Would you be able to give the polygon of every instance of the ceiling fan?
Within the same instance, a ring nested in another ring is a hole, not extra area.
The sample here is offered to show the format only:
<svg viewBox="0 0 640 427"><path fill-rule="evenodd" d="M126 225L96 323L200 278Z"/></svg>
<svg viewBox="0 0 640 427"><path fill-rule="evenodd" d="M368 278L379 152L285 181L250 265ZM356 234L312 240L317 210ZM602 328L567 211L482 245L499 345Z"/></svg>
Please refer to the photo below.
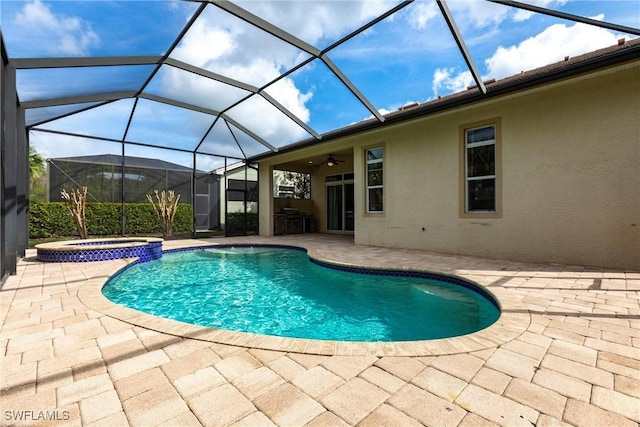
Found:
<svg viewBox="0 0 640 427"><path fill-rule="evenodd" d="M332 154L329 154L328 158L323 162L315 166L318 167L326 164L328 167L332 167L340 163L345 163L345 161L343 160L335 159Z"/></svg>

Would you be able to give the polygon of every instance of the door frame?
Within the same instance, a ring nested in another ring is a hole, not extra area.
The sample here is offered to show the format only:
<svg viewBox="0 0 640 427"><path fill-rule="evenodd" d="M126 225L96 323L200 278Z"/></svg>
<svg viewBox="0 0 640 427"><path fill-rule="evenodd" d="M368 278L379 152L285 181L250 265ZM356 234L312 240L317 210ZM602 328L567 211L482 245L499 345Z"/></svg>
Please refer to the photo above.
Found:
<svg viewBox="0 0 640 427"><path fill-rule="evenodd" d="M355 216L354 212L355 206L355 197L354 174L353 172L325 176L325 180L329 177L334 177L341 176L341 180L329 181L325 181L325 225L326 233L345 234L354 234L355 228ZM329 211L328 213L329 205L329 194L328 187L335 187L340 185L342 188L341 213L342 217L342 229L329 229ZM349 211L346 208L346 203L347 197L345 189L350 183L352 190L351 198L353 202L353 209ZM346 229L347 225L347 218L349 213L350 212L352 217L351 220L353 226L351 230ZM348 176L348 180L344 178Z"/></svg>

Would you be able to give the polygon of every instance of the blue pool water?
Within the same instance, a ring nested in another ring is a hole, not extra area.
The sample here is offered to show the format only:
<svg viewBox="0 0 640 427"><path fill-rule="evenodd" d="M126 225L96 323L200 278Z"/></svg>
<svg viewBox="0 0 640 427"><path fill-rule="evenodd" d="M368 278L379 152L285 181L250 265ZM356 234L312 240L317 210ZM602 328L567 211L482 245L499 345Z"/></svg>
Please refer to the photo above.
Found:
<svg viewBox="0 0 640 427"><path fill-rule="evenodd" d="M161 259L135 264L109 279L102 293L113 302L144 312L202 326L287 337L347 341L396 341L433 339L463 335L485 328L495 322L500 314L495 302L471 285L467 287L435 279L341 271L311 262L305 251L284 248L264 247L227 247L218 249L192 250L165 254Z"/></svg>

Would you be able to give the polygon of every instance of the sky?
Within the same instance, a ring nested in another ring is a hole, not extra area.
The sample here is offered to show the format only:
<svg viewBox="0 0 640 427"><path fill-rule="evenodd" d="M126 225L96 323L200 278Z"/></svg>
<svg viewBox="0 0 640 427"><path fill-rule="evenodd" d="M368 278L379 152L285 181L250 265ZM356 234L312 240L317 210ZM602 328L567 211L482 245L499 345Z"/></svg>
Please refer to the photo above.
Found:
<svg viewBox="0 0 640 427"><path fill-rule="evenodd" d="M0 20L9 58L109 56L165 54L200 3L174 0L87 1L1 0ZM418 0L326 54L381 115L405 105L423 102L468 88L475 83L434 0ZM451 0L447 3L483 80L508 76L617 43L620 38L632 39L636 36L520 10L480 0ZM140 99L136 108L126 140L191 150L199 144L202 152L240 157L260 153L267 148L241 130L247 129L273 146L281 147L312 136L261 97L255 96L226 112L232 124L228 126L220 122L207 134L212 122L211 116ZM306 60L310 55L214 7L209 6L168 56L259 88ZM347 34L399 3L385 0L273 1L236 1L238 5L320 50L327 49ZM265 89L265 92L319 134L373 117L371 112L350 93L323 62L316 60ZM139 89L154 68L150 66L102 67L98 69L18 70L18 91L21 102L65 96ZM246 91L164 65L146 88L146 92L220 111L247 95ZM44 128L122 140L134 102L130 98L44 124ZM531 4L640 29L640 2L621 0L528 0ZM46 158L105 153L121 154L121 145L31 131L30 141ZM193 162L190 154L127 146L128 155L150 156L185 165ZM199 167L210 168L220 166L220 161L198 155ZM33 110L26 115L35 121L52 114L51 110ZM241 152L228 128L240 140Z"/></svg>

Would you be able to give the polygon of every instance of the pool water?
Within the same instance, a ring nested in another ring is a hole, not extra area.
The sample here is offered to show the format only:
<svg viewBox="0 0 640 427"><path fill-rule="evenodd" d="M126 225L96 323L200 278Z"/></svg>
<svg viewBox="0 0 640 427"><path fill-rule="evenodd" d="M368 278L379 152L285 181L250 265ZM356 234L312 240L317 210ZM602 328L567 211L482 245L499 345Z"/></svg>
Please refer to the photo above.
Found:
<svg viewBox="0 0 640 427"><path fill-rule="evenodd" d="M464 335L486 328L497 320L500 314L495 302L472 288L433 279L341 271L312 263L305 251L268 247L238 247L166 253L161 259L135 264L109 279L102 293L113 302L150 314L208 327L296 338L347 341L397 341L424 340Z"/></svg>

